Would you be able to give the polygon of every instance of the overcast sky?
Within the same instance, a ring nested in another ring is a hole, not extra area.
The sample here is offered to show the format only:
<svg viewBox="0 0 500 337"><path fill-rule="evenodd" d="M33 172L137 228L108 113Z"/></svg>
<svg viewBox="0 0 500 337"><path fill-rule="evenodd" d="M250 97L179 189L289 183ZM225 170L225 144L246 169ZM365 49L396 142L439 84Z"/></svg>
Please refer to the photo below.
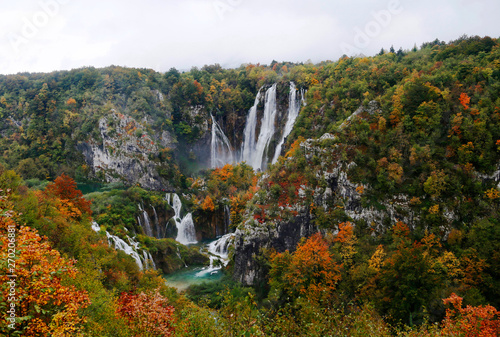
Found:
<svg viewBox="0 0 500 337"><path fill-rule="evenodd" d="M113 65L153 69L164 72L174 67L180 70L188 70L194 66L217 63L225 67L237 67L244 63L269 64L272 60L298 62L336 60L344 54L353 55L359 54L374 55L382 48L409 49L435 39L450 41L464 34L500 38L500 0L490 0L299 0L105 0L0 0L0 74L7 74L21 72L45 72L89 66L102 67Z"/></svg>

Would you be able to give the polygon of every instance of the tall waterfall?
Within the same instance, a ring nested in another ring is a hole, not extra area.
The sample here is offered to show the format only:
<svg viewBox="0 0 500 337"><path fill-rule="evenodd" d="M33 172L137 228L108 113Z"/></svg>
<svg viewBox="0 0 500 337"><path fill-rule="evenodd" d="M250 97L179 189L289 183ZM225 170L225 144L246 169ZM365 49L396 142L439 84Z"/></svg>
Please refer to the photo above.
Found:
<svg viewBox="0 0 500 337"><path fill-rule="evenodd" d="M272 162L273 164L276 163L281 152L284 142L286 138L291 132L296 119L299 113L301 106L301 101L303 101L303 92L301 92L301 97L298 97L296 87L294 83L290 81L289 106L287 116L287 120L284 128L282 136L275 150L274 156Z"/></svg>
<svg viewBox="0 0 500 337"><path fill-rule="evenodd" d="M212 123L211 146L211 168L221 167L226 164L235 162L234 157L229 140L222 130L220 126L211 114Z"/></svg>
<svg viewBox="0 0 500 337"><path fill-rule="evenodd" d="M185 245L190 244L197 243L195 230L194 225L192 218L192 214L190 212L181 219L181 211L182 203L178 195L174 193L172 200L172 206L175 214L174 219L178 232L175 240ZM170 204L170 196L168 193L165 198Z"/></svg>
<svg viewBox="0 0 500 337"><path fill-rule="evenodd" d="M276 82L273 86L266 91L264 111L264 114L262 119L260 132L258 137L254 155L252 159L252 166L256 169L262 169L264 159L264 155L268 147L270 141L274 134L275 130L275 120L277 111L276 98L276 92L277 86Z"/></svg>
<svg viewBox="0 0 500 337"><path fill-rule="evenodd" d="M262 169L265 164L264 156L268 147L269 143L275 132L275 120L277 112L276 95L277 84L275 83L266 91L265 96L264 114L262 118L259 136L255 140L255 131L257 124L257 107L260 100L260 89L256 99L254 105L250 110L247 120L247 122L244 133L244 140L242 157L242 161L245 161L255 169Z"/></svg>
<svg viewBox="0 0 500 337"><path fill-rule="evenodd" d="M255 150L255 144L256 140L255 135L257 123L257 107L260 102L261 98L261 88L258 92L255 99L254 104L250 110L247 119L244 131L244 136L242 154L242 161L246 161L247 163L251 165L252 156Z"/></svg>

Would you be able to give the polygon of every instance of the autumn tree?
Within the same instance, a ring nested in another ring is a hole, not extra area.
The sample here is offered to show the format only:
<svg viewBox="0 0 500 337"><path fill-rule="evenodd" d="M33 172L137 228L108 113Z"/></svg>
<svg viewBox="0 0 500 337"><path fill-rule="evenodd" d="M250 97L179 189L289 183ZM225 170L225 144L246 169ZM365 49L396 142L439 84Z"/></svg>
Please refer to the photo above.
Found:
<svg viewBox="0 0 500 337"><path fill-rule="evenodd" d="M117 314L124 318L127 322L128 327L135 336L172 336L174 331L173 326L174 320L174 308L169 303L168 299L161 295L158 288L157 290L146 292L142 292L138 294L130 293L122 293L118 301Z"/></svg>
<svg viewBox="0 0 500 337"><path fill-rule="evenodd" d="M298 245L297 250L293 253L286 252L275 254L271 260L270 280L271 290L277 298L283 298L287 297L294 299L300 296L306 296L313 299L317 299L318 297L327 298L336 287L337 282L341 279L339 270L340 266L335 263L328 250L328 244L318 232Z"/></svg>
<svg viewBox="0 0 500 337"><path fill-rule="evenodd" d="M446 317L443 322L443 332L445 335L470 337L477 336L487 337L500 335L500 312L490 305L473 307L469 305L465 307L462 306L462 298L453 293L449 297L443 300L444 304L448 304L452 306L446 310Z"/></svg>
<svg viewBox="0 0 500 337"><path fill-rule="evenodd" d="M70 177L64 174L56 178L54 182L48 185L45 190L45 195L55 197L60 201L61 207L63 209L74 219L80 219L87 215L93 214L90 208L91 202L85 199L81 191L77 189L76 182Z"/></svg>
<svg viewBox="0 0 500 337"><path fill-rule="evenodd" d="M204 200L201 207L205 211L209 211L213 212L215 210L215 206L210 196L207 195Z"/></svg>
<svg viewBox="0 0 500 337"><path fill-rule="evenodd" d="M10 322L4 314L0 319L0 332L5 335L40 336L81 336L81 324L86 320L79 313L79 309L84 308L89 304L87 292L79 291L74 287L66 285L65 280L75 277L78 272L74 265L74 261L66 259L32 228L21 226L16 222L17 214L11 210L7 210L0 217L0 247L14 246L13 252L3 248L0 252L1 269L0 284L0 291L3 299L0 304L3 313L7 310L6 306L11 307L10 303L15 303L15 319L14 326L9 326ZM9 302L3 301L14 294L15 301ZM7 275L15 275L14 279ZM14 281L13 286L9 281Z"/></svg>
<svg viewBox="0 0 500 337"><path fill-rule="evenodd" d="M354 230L353 226L350 222L347 222L339 224L339 231L333 241L340 244L340 248L339 252L341 257L343 261L344 267L351 266L353 262L353 258L356 253L356 248L355 246L357 242L356 236L354 234Z"/></svg>

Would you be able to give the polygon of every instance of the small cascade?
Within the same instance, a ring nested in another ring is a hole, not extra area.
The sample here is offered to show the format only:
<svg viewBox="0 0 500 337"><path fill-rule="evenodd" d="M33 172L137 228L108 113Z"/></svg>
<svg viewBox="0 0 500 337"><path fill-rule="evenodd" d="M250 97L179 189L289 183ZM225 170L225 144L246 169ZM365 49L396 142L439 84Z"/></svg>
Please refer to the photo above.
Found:
<svg viewBox="0 0 500 337"><path fill-rule="evenodd" d="M145 250L143 250L144 261L148 262L146 264L149 268L150 266L154 269L156 269L156 266L154 261L152 257L150 252Z"/></svg>
<svg viewBox="0 0 500 337"><path fill-rule="evenodd" d="M181 221L178 227L178 234L176 238L176 241L186 245L188 244L192 244L197 243L196 236L196 234L194 224L191 213L188 213Z"/></svg>
<svg viewBox="0 0 500 337"><path fill-rule="evenodd" d="M175 240L185 245L197 243L195 230L194 223L192 219L192 215L190 212L181 219L181 214L182 203L178 195L174 193L172 202L171 206L173 207L175 215L174 216L174 220L178 231L177 236ZM166 200L170 202L170 196L166 196Z"/></svg>
<svg viewBox="0 0 500 337"><path fill-rule="evenodd" d="M92 224L91 229L98 233L100 231L100 227L97 222L93 221Z"/></svg>
<svg viewBox="0 0 500 337"><path fill-rule="evenodd" d="M247 119L244 131L243 149L242 150L241 161L246 161L251 166L252 157L255 150L256 137L257 117L257 107L260 102L261 98L261 88L258 92L255 99L254 104L250 110Z"/></svg>
<svg viewBox="0 0 500 337"><path fill-rule="evenodd" d="M186 268L188 267L187 265L182 258L181 254L180 253L179 247L177 247L177 255L179 258L183 263Z"/></svg>
<svg viewBox="0 0 500 337"><path fill-rule="evenodd" d="M120 250L131 256L136 262L140 270L144 270L144 267L149 268L147 267L152 266L156 270L156 266L152 257L150 253L143 249L143 256L142 258L138 252L140 250L139 246L139 242L135 241L135 238L131 238L127 236L128 243L119 237L111 234L106 231L106 235L108 240L108 244L118 250ZM91 228L96 232L100 232L100 227L94 220Z"/></svg>
<svg viewBox="0 0 500 337"><path fill-rule="evenodd" d="M154 237L151 225L151 222L148 213L142 207L139 203L138 206L139 209L142 213L144 222L140 223L142 222L138 219L139 220L139 224L144 228L146 236Z"/></svg>
<svg viewBox="0 0 500 337"><path fill-rule="evenodd" d="M196 277L202 277L208 274L214 273L221 269L223 266L227 266L229 261L228 256L228 249L229 245L234 237L234 233L229 233L216 240L207 245L208 252L210 253L210 265L204 268L196 274ZM221 262L218 266L214 266L214 262L217 260Z"/></svg>
<svg viewBox="0 0 500 337"><path fill-rule="evenodd" d="M230 210L229 205L224 205L224 233L228 233L229 231L230 223L231 225Z"/></svg>
<svg viewBox="0 0 500 337"><path fill-rule="evenodd" d="M212 124L211 151L211 168L221 167L228 163L232 163L235 161L232 149L229 141L227 137L224 133L219 125L213 116L211 114Z"/></svg>
<svg viewBox="0 0 500 337"><path fill-rule="evenodd" d="M136 262L140 270L143 270L144 268L141 258L137 251L130 245L125 242L125 241L118 237L110 234L106 231L106 235L108 239L108 243L114 245L115 249L124 251L126 254L132 256Z"/></svg>
<svg viewBox="0 0 500 337"><path fill-rule="evenodd" d="M301 97L297 97L297 90L295 84L292 82L290 82L289 105L287 116L287 120L283 132L282 136L275 150L274 156L272 162L272 163L276 163L281 152L284 142L286 138L291 132L293 128L296 119L300 111L301 105L300 103L303 99L303 93L301 90Z"/></svg>
<svg viewBox="0 0 500 337"><path fill-rule="evenodd" d="M156 233L156 237L157 239L161 239L161 234L159 222L158 216L156 210L154 206L152 206L154 213L154 220Z"/></svg>
<svg viewBox="0 0 500 337"><path fill-rule="evenodd" d="M232 238L234 237L234 233L228 233L223 236L217 240L212 242L207 246L208 248L209 253L210 253L219 257L225 260L227 260L228 256L228 248Z"/></svg>

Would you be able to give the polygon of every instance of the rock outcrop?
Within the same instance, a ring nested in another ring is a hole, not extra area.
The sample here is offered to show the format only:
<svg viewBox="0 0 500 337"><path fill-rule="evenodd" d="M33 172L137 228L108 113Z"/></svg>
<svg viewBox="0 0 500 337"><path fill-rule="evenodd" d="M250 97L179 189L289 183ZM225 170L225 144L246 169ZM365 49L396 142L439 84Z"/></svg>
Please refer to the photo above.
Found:
<svg viewBox="0 0 500 337"><path fill-rule="evenodd" d="M277 252L294 251L301 238L310 236L318 230L311 221L311 217L307 214L303 214L294 218L290 221L283 222L276 224L257 224L256 221L250 220L246 223L244 229L238 229L235 233L234 276L236 280L246 285L254 285L260 280L264 278L266 271L256 258L261 254L261 249L266 248L274 248Z"/></svg>
<svg viewBox="0 0 500 337"><path fill-rule="evenodd" d="M145 188L155 190L169 190L169 184L165 179L161 178L157 171L157 164L151 160L150 156L156 156L159 150L157 146L140 123L128 116L114 112L108 116L100 119L98 125L101 140L91 139L85 142L80 142L76 148L84 155L86 163L97 175L102 174L105 181L110 182L122 181L129 185L138 184ZM160 137L162 146L173 148L175 144L173 137L165 130Z"/></svg>

